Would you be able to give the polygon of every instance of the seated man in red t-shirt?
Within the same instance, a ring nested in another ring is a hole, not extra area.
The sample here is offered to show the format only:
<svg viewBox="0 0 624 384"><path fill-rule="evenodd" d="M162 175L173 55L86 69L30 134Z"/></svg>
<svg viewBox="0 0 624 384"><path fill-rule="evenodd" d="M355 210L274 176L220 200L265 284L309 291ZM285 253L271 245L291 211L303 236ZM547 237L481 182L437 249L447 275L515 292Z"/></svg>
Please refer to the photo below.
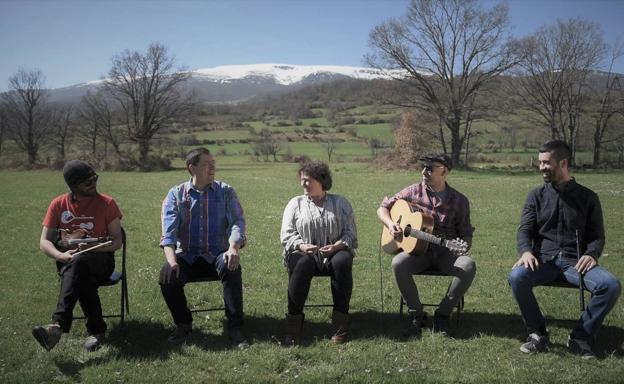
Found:
<svg viewBox="0 0 624 384"><path fill-rule="evenodd" d="M89 335L86 340L84 346L87 351L94 351L100 347L106 328L106 324L103 319L100 301L97 290L100 283L107 281L114 269L114 251L120 248L122 244L120 219L122 215L115 201L109 196L97 192L97 175L91 166L79 160L71 160L64 165L63 174L70 191L55 198L50 204L42 224L43 228L40 239L40 249L48 256L55 260L61 284L57 305L49 325L33 327L32 333L35 339L49 352L59 341L63 332L68 333L72 325L74 305L79 302L87 319L86 326ZM86 243L78 240L76 245L68 245L67 238L98 238L98 241ZM90 248L109 239L109 244L83 253L78 251Z"/></svg>

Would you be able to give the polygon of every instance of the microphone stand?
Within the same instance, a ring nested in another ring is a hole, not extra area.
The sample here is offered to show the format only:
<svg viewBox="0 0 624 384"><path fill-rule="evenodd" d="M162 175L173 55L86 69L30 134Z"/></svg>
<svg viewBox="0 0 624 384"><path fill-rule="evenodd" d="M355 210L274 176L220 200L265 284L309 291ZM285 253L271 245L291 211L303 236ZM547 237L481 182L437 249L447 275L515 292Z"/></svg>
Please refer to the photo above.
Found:
<svg viewBox="0 0 624 384"><path fill-rule="evenodd" d="M584 296L584 287L583 274L579 271L579 284L580 306L580 310L582 313L585 309ZM577 264L580 259L580 250L579 239L578 230L579 229L575 230L576 238L577 261Z"/></svg>

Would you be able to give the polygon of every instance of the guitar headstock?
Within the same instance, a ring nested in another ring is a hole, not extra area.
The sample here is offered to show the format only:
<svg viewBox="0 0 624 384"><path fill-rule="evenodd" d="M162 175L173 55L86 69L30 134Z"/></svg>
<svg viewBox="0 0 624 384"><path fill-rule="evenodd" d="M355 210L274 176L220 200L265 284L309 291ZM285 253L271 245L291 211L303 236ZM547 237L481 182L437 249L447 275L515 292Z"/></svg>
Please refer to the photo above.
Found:
<svg viewBox="0 0 624 384"><path fill-rule="evenodd" d="M468 243L463 240L459 238L451 240L446 240L445 243L446 241L445 247L449 249L453 254L460 256L466 254L466 253L468 249Z"/></svg>

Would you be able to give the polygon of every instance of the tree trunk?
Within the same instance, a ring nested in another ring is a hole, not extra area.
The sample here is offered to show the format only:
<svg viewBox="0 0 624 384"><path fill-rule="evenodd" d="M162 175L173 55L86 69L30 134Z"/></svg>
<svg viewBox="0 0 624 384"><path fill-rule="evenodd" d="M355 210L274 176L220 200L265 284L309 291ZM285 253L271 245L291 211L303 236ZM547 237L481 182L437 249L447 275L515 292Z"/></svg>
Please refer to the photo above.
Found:
<svg viewBox="0 0 624 384"><path fill-rule="evenodd" d="M447 122L448 127L451 132L451 152L452 162L454 167L459 167L461 163L461 151L463 142L460 138L459 132L460 130L460 119L456 118Z"/></svg>
<svg viewBox="0 0 624 384"><path fill-rule="evenodd" d="M149 139L141 138L142 139L138 139L139 153L139 161L141 162L141 166L143 166L147 165L149 150Z"/></svg>
<svg viewBox="0 0 624 384"><path fill-rule="evenodd" d="M30 146L27 151L28 157L28 164L31 165L35 165L37 158L37 151L36 147L32 146Z"/></svg>
<svg viewBox="0 0 624 384"><path fill-rule="evenodd" d="M596 129L594 133L593 159L592 162L593 167L596 168L598 167L600 163L601 147L601 143L602 139L600 133L600 124L598 121L596 124Z"/></svg>
<svg viewBox="0 0 624 384"><path fill-rule="evenodd" d="M61 159L65 159L65 140L66 139L62 138L58 148L58 153Z"/></svg>

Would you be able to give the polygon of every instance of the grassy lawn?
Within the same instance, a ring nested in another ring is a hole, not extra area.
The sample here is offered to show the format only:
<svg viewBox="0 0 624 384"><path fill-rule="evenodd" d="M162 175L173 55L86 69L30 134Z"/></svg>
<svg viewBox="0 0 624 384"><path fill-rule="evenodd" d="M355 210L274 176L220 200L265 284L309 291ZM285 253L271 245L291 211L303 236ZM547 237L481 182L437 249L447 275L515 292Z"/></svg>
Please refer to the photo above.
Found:
<svg viewBox="0 0 624 384"><path fill-rule="evenodd" d="M187 344L171 346L165 341L172 323L158 287L157 276L164 259L158 245L160 234L160 204L166 192L173 185L187 178L185 170L157 173L101 173L99 190L115 197L124 214L123 224L128 234L128 267L131 315L125 327L120 327L117 320L110 320L106 347L89 355L81 350L85 332L83 321L78 321L52 352L46 352L31 338L30 327L48 322L59 290L53 263L38 250L40 224L50 199L66 190L60 173L45 171L19 172L0 171L0 216L4 230L4 246L0 252L0 341L0 383L86 382L91 383L142 382L410 382L609 383L623 382L624 374L624 303L620 300L597 335L596 350L600 358L588 362L567 353L564 342L578 315L578 291L539 287L536 294L549 323L553 352L528 357L518 350L526 334L505 278L515 259L515 232L526 193L542 180L537 173L510 175L503 172L452 172L449 182L471 199L472 220L476 230L472 254L478 265L477 277L467 295L465 310L454 339L445 339L426 331L420 340L402 340L402 324L398 314L399 295L390 272L390 255L381 255L381 277L378 241L381 229L374 213L381 199L415 180L416 174L407 172L380 172L361 164L332 163L334 186L331 191L348 197L355 209L360 245L354 264L354 289L351 304L353 341L336 347L329 342L331 309L306 309L303 346L287 350L276 345L285 327L287 275L281 263L279 232L282 211L289 198L300 193L295 164L273 163L248 163L217 157L218 178L235 186L247 214L249 243L242 253L247 333L253 344L247 351L232 351L222 333L224 313L216 312L194 316L195 332ZM594 189L602 199L607 231L607 244L600 263L621 279L624 275L624 207L624 172L604 174L579 173L576 180ZM190 304L220 304L220 287L215 283L187 287ZM427 278L418 285L424 302L438 302L446 289L448 278ZM332 301L327 278L314 279L309 301L316 303ZM100 290L105 311L118 308L118 287ZM319 142L305 147L292 143L294 154L318 146L318 157L323 158ZM345 144L336 153L354 154L357 149Z"/></svg>

